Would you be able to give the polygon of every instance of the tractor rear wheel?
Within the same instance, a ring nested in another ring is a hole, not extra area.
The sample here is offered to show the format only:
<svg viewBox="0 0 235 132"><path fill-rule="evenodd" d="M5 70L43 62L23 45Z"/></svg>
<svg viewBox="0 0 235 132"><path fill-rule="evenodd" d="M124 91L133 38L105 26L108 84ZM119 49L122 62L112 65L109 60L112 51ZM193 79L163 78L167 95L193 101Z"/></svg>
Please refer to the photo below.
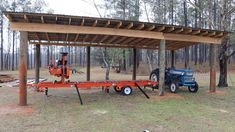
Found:
<svg viewBox="0 0 235 132"><path fill-rule="evenodd" d="M176 81L172 81L174 82L171 82L169 86L170 92L175 93L176 93L179 87L177 82Z"/></svg>
<svg viewBox="0 0 235 132"><path fill-rule="evenodd" d="M198 83L196 81L194 86L189 86L188 88L189 92L196 93L198 91L199 87Z"/></svg>
<svg viewBox="0 0 235 132"><path fill-rule="evenodd" d="M132 92L132 88L129 86L126 86L122 87L122 91L121 89L122 94L128 96L129 94L130 96Z"/></svg>

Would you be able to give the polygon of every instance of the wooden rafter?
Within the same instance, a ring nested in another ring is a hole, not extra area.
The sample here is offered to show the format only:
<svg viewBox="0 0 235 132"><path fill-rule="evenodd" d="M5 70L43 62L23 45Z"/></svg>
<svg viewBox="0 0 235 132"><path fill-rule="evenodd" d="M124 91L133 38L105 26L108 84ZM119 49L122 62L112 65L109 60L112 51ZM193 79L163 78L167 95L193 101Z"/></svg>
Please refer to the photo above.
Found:
<svg viewBox="0 0 235 132"><path fill-rule="evenodd" d="M131 29L133 26L133 22L130 22L126 28L127 29Z"/></svg>
<svg viewBox="0 0 235 132"><path fill-rule="evenodd" d="M44 16L41 16L41 22L44 23L45 23L44 18Z"/></svg>
<svg viewBox="0 0 235 132"><path fill-rule="evenodd" d="M135 29L139 30L143 29L145 27L144 23L142 23Z"/></svg>
<svg viewBox="0 0 235 132"><path fill-rule="evenodd" d="M122 22L120 20L117 25L114 27L118 29L119 28L122 26Z"/></svg>
<svg viewBox="0 0 235 132"><path fill-rule="evenodd" d="M208 36L211 37L216 35L216 32L214 31L210 33L209 32Z"/></svg>
<svg viewBox="0 0 235 132"><path fill-rule="evenodd" d="M96 27L98 20L95 20L92 25L92 27Z"/></svg>
<svg viewBox="0 0 235 132"><path fill-rule="evenodd" d="M180 33L184 31L184 30L185 29L181 28L174 31L176 33Z"/></svg>
<svg viewBox="0 0 235 132"><path fill-rule="evenodd" d="M24 14L24 18L25 22L29 22L29 20L26 14Z"/></svg>
<svg viewBox="0 0 235 132"><path fill-rule="evenodd" d="M137 38L130 38L126 39L123 43L122 41L122 44L126 44L134 40L135 39Z"/></svg>
<svg viewBox="0 0 235 132"><path fill-rule="evenodd" d="M114 37L110 37L112 38L105 43L111 44L114 40L118 38L120 36L112 36Z"/></svg>
<svg viewBox="0 0 235 132"><path fill-rule="evenodd" d="M192 33L193 30L191 28L189 29L184 30L185 35L186 34L188 34Z"/></svg>
<svg viewBox="0 0 235 132"><path fill-rule="evenodd" d="M101 39L100 40L98 43L102 43L110 36L106 35Z"/></svg>
<svg viewBox="0 0 235 132"><path fill-rule="evenodd" d="M224 35L224 33L222 32L214 36L216 37L220 37Z"/></svg>
<svg viewBox="0 0 235 132"><path fill-rule="evenodd" d="M86 42L86 41L89 37L88 33L86 36L85 34L85 37L83 39L83 43Z"/></svg>
<svg viewBox="0 0 235 132"><path fill-rule="evenodd" d="M148 31L153 31L151 30L155 29L155 25L152 25L148 27L147 30Z"/></svg>
<svg viewBox="0 0 235 132"><path fill-rule="evenodd" d="M98 35L96 35L92 38L91 43L94 43L98 37Z"/></svg>
<svg viewBox="0 0 235 132"><path fill-rule="evenodd" d="M121 38L117 40L114 42L112 43L118 44L125 40L126 39L128 38L124 37L121 37Z"/></svg>
<svg viewBox="0 0 235 132"><path fill-rule="evenodd" d="M104 27L108 27L110 25L110 21L107 21L107 22Z"/></svg>
<svg viewBox="0 0 235 132"><path fill-rule="evenodd" d="M80 26L84 26L85 21L84 17L81 22Z"/></svg>
<svg viewBox="0 0 235 132"><path fill-rule="evenodd" d="M136 39L128 43L128 44L132 45L133 44L137 44L143 40L145 39L142 38L138 38L140 39Z"/></svg>
<svg viewBox="0 0 235 132"><path fill-rule="evenodd" d="M165 26L162 26L158 28L157 31L160 32L164 30L165 30Z"/></svg>
<svg viewBox="0 0 235 132"><path fill-rule="evenodd" d="M196 35L201 33L201 30L196 30L191 33L192 35Z"/></svg>
<svg viewBox="0 0 235 132"><path fill-rule="evenodd" d="M169 27L164 31L167 32L171 32L175 30L175 27Z"/></svg>
<svg viewBox="0 0 235 132"><path fill-rule="evenodd" d="M79 34L76 34L76 36L74 40L76 42L78 40L79 36Z"/></svg>
<svg viewBox="0 0 235 132"><path fill-rule="evenodd" d="M204 36L208 34L208 31L205 31L200 34L200 35Z"/></svg>

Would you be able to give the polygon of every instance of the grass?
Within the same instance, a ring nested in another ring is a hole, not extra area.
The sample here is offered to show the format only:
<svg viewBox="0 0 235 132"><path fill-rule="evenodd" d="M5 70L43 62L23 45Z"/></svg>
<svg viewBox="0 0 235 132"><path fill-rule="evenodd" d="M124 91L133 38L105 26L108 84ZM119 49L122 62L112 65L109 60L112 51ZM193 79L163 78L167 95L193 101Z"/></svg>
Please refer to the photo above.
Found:
<svg viewBox="0 0 235 132"><path fill-rule="evenodd" d="M132 95L127 97L116 93L112 90L108 95L97 88L89 90L81 90L81 94L84 102L83 106L80 105L76 94L76 90L71 88L67 89L50 89L49 92L50 97L43 96L43 93L37 93L30 89L28 91L28 97L29 107L20 107L20 111L13 111L13 108L17 108L18 96L17 88L1 87L0 90L0 131L27 131L33 131L98 131L106 132L115 131L122 132L131 131L142 131L146 129L152 131L190 131L194 132L201 131L226 131L231 132L235 131L235 100L235 87L221 88L217 94L212 94L208 93L207 80L205 82L206 75L202 74L205 78L203 80L198 73L197 77L201 86L199 92L195 94L190 93L184 88L180 90L177 94L171 94L167 92L165 97L159 97L156 91L147 90L147 92L150 96L150 100L146 99L136 88ZM112 78L122 79L131 78L131 75L121 75L112 74ZM93 79L100 78L103 73L96 69L93 69L96 73ZM231 74L233 79L235 80L234 74ZM147 77L142 76L141 78L146 79ZM83 74L80 79L84 79ZM46 73L42 75L46 77ZM3 108L7 108L4 112Z"/></svg>

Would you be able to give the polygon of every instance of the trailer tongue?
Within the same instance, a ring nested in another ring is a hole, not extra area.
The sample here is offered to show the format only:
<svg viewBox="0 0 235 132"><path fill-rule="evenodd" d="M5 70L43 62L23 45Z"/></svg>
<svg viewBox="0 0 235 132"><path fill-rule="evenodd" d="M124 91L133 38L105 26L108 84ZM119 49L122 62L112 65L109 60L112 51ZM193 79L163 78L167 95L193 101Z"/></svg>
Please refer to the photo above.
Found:
<svg viewBox="0 0 235 132"><path fill-rule="evenodd" d="M79 89L85 88L100 87L104 88L105 87L108 91L110 87L113 87L116 92L121 92L122 94L127 96L131 94L132 92L132 88L135 87L139 89L146 97L146 98L150 98L149 97L144 91L141 87L153 87L151 88L157 87L155 86L159 84L155 81L149 80L131 80L111 81L89 81L75 82L71 82L68 80L65 79L69 79L70 73L70 69L67 65L67 53L61 53L61 59L56 62L58 63L54 64L51 64L49 67L49 71L51 75L56 76L61 78L61 80L60 81L48 82L41 82L37 84L33 84L33 86L36 86L38 90L40 90L44 89L45 91L45 95L48 95L48 88L57 88L55 89L63 88L67 88L72 87L76 88L80 101L81 104L83 104L82 99L80 95Z"/></svg>

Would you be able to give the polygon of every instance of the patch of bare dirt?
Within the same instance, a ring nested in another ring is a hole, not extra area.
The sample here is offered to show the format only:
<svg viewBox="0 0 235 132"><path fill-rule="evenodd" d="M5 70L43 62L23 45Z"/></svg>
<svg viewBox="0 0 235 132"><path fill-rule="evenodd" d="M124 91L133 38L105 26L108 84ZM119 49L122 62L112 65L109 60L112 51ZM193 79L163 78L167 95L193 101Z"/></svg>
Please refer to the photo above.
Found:
<svg viewBox="0 0 235 132"><path fill-rule="evenodd" d="M34 110L33 106L27 106L11 105L3 105L5 106L0 106L0 115L7 115L18 114L23 115L21 114L26 115L31 115L34 111Z"/></svg>
<svg viewBox="0 0 235 132"><path fill-rule="evenodd" d="M216 92L211 94L221 95L226 95L227 93L225 91L221 90L216 90ZM210 94L212 93L208 91L206 92L209 94Z"/></svg>
<svg viewBox="0 0 235 132"><path fill-rule="evenodd" d="M155 93L148 94L150 95L150 99L162 100L163 99L184 99L184 97L183 96L179 94L169 93L165 92L164 95L165 96L159 96L158 93L154 92Z"/></svg>
<svg viewBox="0 0 235 132"><path fill-rule="evenodd" d="M4 83L14 81L15 79L15 78L9 75L3 74L5 75L1 74L3 75L0 75L0 83Z"/></svg>

